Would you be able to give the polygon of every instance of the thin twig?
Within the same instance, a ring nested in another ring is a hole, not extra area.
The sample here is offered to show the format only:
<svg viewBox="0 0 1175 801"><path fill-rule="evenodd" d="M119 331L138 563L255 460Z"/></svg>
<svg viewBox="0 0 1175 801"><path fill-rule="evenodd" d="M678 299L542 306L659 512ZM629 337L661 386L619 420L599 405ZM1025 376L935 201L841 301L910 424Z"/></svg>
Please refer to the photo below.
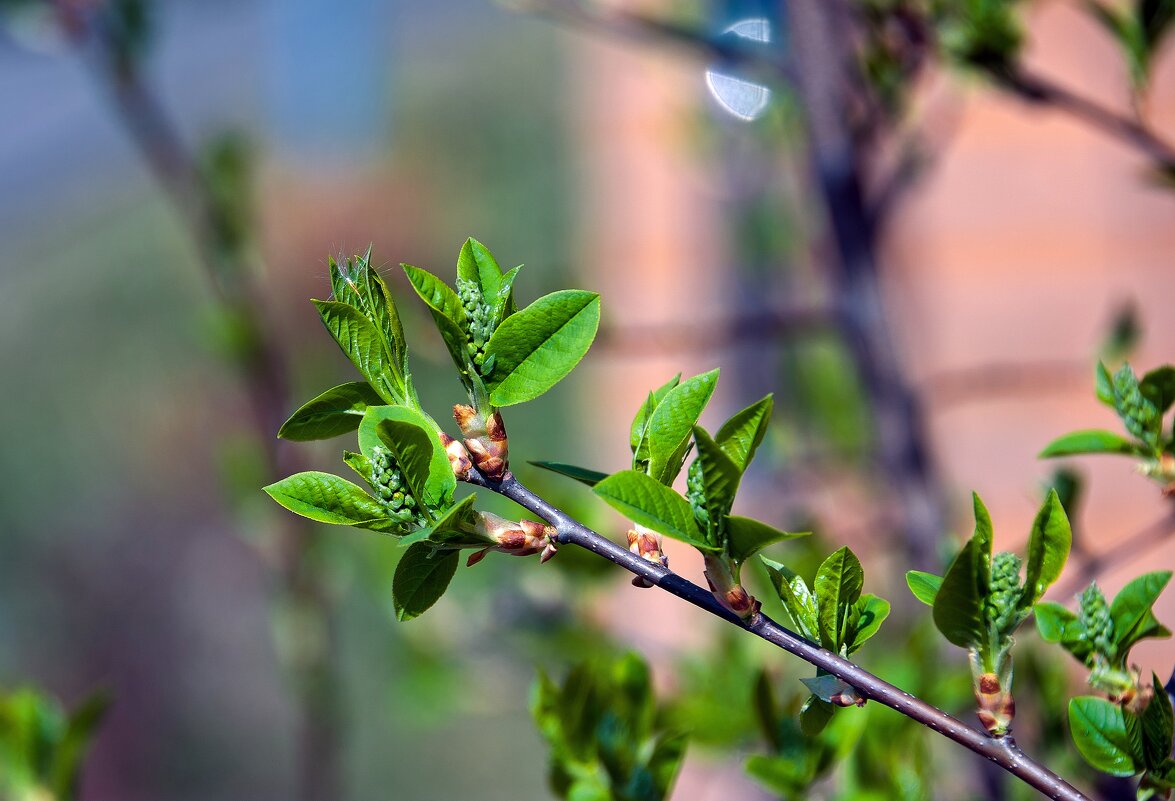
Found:
<svg viewBox="0 0 1175 801"><path fill-rule="evenodd" d="M756 43L734 36L708 36L693 29L633 12L570 0L520 0L514 4L519 9L572 28L603 34L613 38L668 44L714 60L728 66L741 68L749 75L776 81L791 81L795 78L793 67L781 50L769 43Z"/></svg>
<svg viewBox="0 0 1175 801"><path fill-rule="evenodd" d="M739 618L718 602L710 592L663 567L632 553L585 526L525 487L510 472L499 482L490 481L473 469L466 481L509 498L555 527L559 544L573 544L592 552L711 614L748 631L851 685L863 697L889 707L994 763L1050 798L1065 801L1090 801L1087 797L1060 777L1022 752L1011 737L992 738L837 655L806 640L761 613L748 622Z"/></svg>
<svg viewBox="0 0 1175 801"><path fill-rule="evenodd" d="M1114 546L1106 552L1088 556L1081 565L1077 573L1068 579L1056 592L1059 597L1068 598L1079 592L1109 569L1122 564L1128 564L1139 559L1152 549L1170 541L1175 532L1175 511L1165 515Z"/></svg>
<svg viewBox="0 0 1175 801"><path fill-rule="evenodd" d="M1087 386L1089 369L1084 362L1058 359L1020 362L995 362L939 371L926 376L922 383L922 389L935 410L1007 396L1018 396L1064 392Z"/></svg>
<svg viewBox="0 0 1175 801"><path fill-rule="evenodd" d="M287 372L278 334L269 323L261 292L239 254L229 254L219 246L212 218L214 199L197 159L183 140L178 128L135 64L120 62L114 57L116 46L98 8L75 7L63 0L54 0L64 31L80 51L94 47L87 60L98 80L109 89L116 114L174 207L198 255L198 263L212 293L223 312L252 324L252 346L232 359L246 392L253 428L264 453L267 470L274 480L298 468L299 457L279 450L274 434L292 405L288 390ZM305 556L314 531L299 518L283 516L277 530L278 565L274 577L284 601L314 612L322 622L327 642L310 658L289 667L299 715L297 742L299 774L298 793L302 801L333 801L338 795L341 755L338 727L339 701L328 591L321 571Z"/></svg>
<svg viewBox="0 0 1175 801"><path fill-rule="evenodd" d="M1027 101L1048 106L1079 120L1142 153L1155 162L1163 170L1175 170L1175 149L1138 120L1105 107L1092 100L1048 79L1020 68L1008 71L998 70L988 72L998 84Z"/></svg>
<svg viewBox="0 0 1175 801"><path fill-rule="evenodd" d="M829 309L814 306L762 311L714 320L675 323L608 326L600 330L595 346L615 356L638 357L676 353L699 353L727 349L747 343L751 344L821 332L835 332L837 322L836 315Z"/></svg>

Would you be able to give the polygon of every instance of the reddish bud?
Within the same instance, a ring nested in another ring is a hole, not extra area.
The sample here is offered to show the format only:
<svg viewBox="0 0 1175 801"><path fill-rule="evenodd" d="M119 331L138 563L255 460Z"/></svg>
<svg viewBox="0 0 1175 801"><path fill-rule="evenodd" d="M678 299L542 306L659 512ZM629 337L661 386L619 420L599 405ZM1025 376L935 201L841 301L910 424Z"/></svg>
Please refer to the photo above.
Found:
<svg viewBox="0 0 1175 801"><path fill-rule="evenodd" d="M489 479L498 480L504 478L508 465L508 441L503 421L499 412L495 411L488 420L481 415L471 406L456 404L454 408L454 418L461 430L465 445L474 465Z"/></svg>
<svg viewBox="0 0 1175 801"><path fill-rule="evenodd" d="M453 406L453 417L461 431L466 437L477 437L485 433L484 420L472 406L458 404Z"/></svg>
<svg viewBox="0 0 1175 801"><path fill-rule="evenodd" d="M992 736L1001 737L1007 734L1015 715L1015 702L1011 691L1002 690L998 675L992 672L984 672L975 678L975 695L977 702L977 716L984 727Z"/></svg>
<svg viewBox="0 0 1175 801"><path fill-rule="evenodd" d="M543 561L548 561L555 552L555 538L557 534L555 527L532 521L524 520L516 523L499 517L490 513L482 512L476 529L486 540L496 543L485 550L494 550L511 555L520 556L527 556L540 553L544 555ZM483 557L479 555L478 560Z"/></svg>
<svg viewBox="0 0 1175 801"><path fill-rule="evenodd" d="M469 473L473 466L472 460L465 446L442 431L440 438L442 442L454 474L458 480L467 480Z"/></svg>

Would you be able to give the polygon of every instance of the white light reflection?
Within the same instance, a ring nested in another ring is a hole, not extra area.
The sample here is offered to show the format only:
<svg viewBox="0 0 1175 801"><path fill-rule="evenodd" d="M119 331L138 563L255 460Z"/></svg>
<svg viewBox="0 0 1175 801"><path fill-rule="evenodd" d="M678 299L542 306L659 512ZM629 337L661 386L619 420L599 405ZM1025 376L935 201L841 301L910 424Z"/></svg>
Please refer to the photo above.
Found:
<svg viewBox="0 0 1175 801"><path fill-rule="evenodd" d="M752 121L761 116L769 103L771 91L768 87L736 76L728 69L712 67L705 72L705 80L710 93L723 109L732 115L744 121ZM725 29L722 35L730 35L758 43L769 43L771 39L771 23L767 18L757 17L738 21Z"/></svg>

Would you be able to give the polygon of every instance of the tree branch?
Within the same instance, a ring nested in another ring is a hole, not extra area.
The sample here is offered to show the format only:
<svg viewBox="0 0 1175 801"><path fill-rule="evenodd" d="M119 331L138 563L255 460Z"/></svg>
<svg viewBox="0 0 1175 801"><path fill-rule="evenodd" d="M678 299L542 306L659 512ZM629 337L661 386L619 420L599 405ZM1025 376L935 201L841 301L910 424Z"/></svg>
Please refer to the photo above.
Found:
<svg viewBox="0 0 1175 801"><path fill-rule="evenodd" d="M1169 171L1175 170L1175 148L1161 139L1142 122L1105 107L1058 84L1021 68L1016 68L1010 71L992 70L988 72L998 84L1026 101L1051 107L1076 119L1123 143L1154 161L1159 168Z"/></svg>
<svg viewBox="0 0 1175 801"><path fill-rule="evenodd" d="M197 254L199 266L222 313L251 324L251 344L229 357L239 374L249 405L250 423L265 458L266 470L273 480L298 469L299 456L280 450L274 434L291 407L286 365L279 335L266 312L263 292L243 254L225 248L212 222L216 202L196 154L185 142L176 123L152 89L137 60L120 62L115 55L119 47L100 7L89 8L59 0L51 0L64 33L81 54L99 82L109 90L112 109L171 203ZM305 660L287 665L299 716L297 737L298 797L304 801L330 801L339 795L342 753L339 727L340 707L335 650L330 641ZM255 547L262 561L277 561L272 568L276 592L283 601L309 611L321 621L328 642L335 638L329 593L323 573L306 555L313 535L312 527L299 518L282 516L276 536L276 559L259 546Z"/></svg>
<svg viewBox="0 0 1175 801"><path fill-rule="evenodd" d="M1152 549L1166 543L1175 533L1175 512L1171 512L1115 545L1104 553L1092 554L1087 551L1079 572L1058 589L1057 594L1063 598L1069 598L1084 589L1088 583L1096 579L1111 567L1129 563L1140 558Z"/></svg>
<svg viewBox="0 0 1175 801"><path fill-rule="evenodd" d="M748 631L851 685L863 697L885 705L989 760L1050 798L1060 801L1091 801L1087 797L1060 777L1022 752L1011 737L992 738L937 708L915 697L858 666L802 638L760 612L747 623L721 605L710 592L676 574L667 568L644 559L588 528L524 486L510 472L500 481L490 481L474 469L469 472L467 481L509 498L555 527L559 544L573 544L586 549L711 614Z"/></svg>

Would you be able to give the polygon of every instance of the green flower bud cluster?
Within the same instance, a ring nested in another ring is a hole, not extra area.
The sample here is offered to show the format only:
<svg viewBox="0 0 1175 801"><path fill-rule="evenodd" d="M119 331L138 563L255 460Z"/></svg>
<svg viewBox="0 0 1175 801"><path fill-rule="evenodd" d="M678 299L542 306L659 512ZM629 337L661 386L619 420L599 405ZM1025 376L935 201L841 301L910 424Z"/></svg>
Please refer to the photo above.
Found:
<svg viewBox="0 0 1175 801"><path fill-rule="evenodd" d="M404 522L422 526L427 525L427 520L403 479L402 473L389 451L381 447L377 447L372 450L371 463L372 467L371 482L379 500L393 516Z"/></svg>
<svg viewBox="0 0 1175 801"><path fill-rule="evenodd" d="M1099 655L1107 661L1112 661L1114 646L1114 628L1109 606L1106 601L1105 597L1096 583L1092 583L1080 596L1078 619L1085 636L1094 648L1089 660Z"/></svg>
<svg viewBox="0 0 1175 801"><path fill-rule="evenodd" d="M1019 604L1023 590L1020 583L1021 559L1016 554L1009 552L1001 552L996 554L992 562L990 591L985 600L984 611L988 627L1004 636L1011 633L1011 629L1020 622L1018 618Z"/></svg>
<svg viewBox="0 0 1175 801"><path fill-rule="evenodd" d="M1114 377L1113 390L1115 409L1130 433L1138 439L1154 448L1158 448L1161 436L1162 419L1155 405L1142 394L1137 378L1129 364L1124 364Z"/></svg>
<svg viewBox="0 0 1175 801"><path fill-rule="evenodd" d="M493 304L486 302L479 285L475 282L458 278L457 283L458 296L463 306L467 331L471 340L467 345L470 356L481 375L489 374L491 366L485 369L485 347L493 333L495 325Z"/></svg>

